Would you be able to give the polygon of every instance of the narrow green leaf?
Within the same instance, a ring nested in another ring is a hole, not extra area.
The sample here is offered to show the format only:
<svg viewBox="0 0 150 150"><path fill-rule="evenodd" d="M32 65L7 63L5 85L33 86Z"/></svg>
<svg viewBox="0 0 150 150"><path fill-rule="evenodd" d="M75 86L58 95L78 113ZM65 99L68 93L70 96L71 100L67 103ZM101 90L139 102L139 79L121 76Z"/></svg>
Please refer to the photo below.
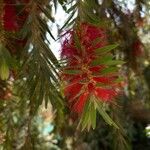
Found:
<svg viewBox="0 0 150 150"><path fill-rule="evenodd" d="M97 108L100 114L107 124L108 124L115 127L115 128L119 129L119 127L117 125L109 116L105 111L103 108L102 104L98 99L97 102Z"/></svg>
<svg viewBox="0 0 150 150"><path fill-rule="evenodd" d="M92 46L94 46L101 42L102 42L102 38L99 37L97 38L92 41L91 42Z"/></svg>
<svg viewBox="0 0 150 150"><path fill-rule="evenodd" d="M69 13L77 8L77 2L76 4L70 7L66 12L66 13L70 14Z"/></svg>
<svg viewBox="0 0 150 150"><path fill-rule="evenodd" d="M96 87L105 88L109 88L110 86L106 83L96 83Z"/></svg>
<svg viewBox="0 0 150 150"><path fill-rule="evenodd" d="M82 7L82 12L87 20L92 23L97 23L101 22L99 21L100 19L97 15L93 13L91 6L92 5L88 5L90 4L86 2L88 1L85 1L80 3Z"/></svg>
<svg viewBox="0 0 150 150"><path fill-rule="evenodd" d="M96 110L94 106L94 105L89 106L91 107L90 114L91 125L94 130L96 126Z"/></svg>
<svg viewBox="0 0 150 150"><path fill-rule="evenodd" d="M44 20L39 17L37 17L38 20L40 24L40 26L42 30L46 30L54 41L56 41L56 40L48 26L45 20Z"/></svg>
<svg viewBox="0 0 150 150"><path fill-rule="evenodd" d="M71 20L72 18L73 20L73 17L76 11L73 11L71 15L70 15L65 23L61 28L60 31L62 31Z"/></svg>
<svg viewBox="0 0 150 150"><path fill-rule="evenodd" d="M57 1L58 0L54 0L54 4L55 12L56 14L58 4Z"/></svg>
<svg viewBox="0 0 150 150"><path fill-rule="evenodd" d="M81 74L83 72L79 70L65 70L64 73L67 74Z"/></svg>
<svg viewBox="0 0 150 150"><path fill-rule="evenodd" d="M85 113L81 119L81 125L82 131L86 129L87 127L89 131L89 123L90 117L89 113L86 113ZM89 110L87 111L89 112Z"/></svg>
<svg viewBox="0 0 150 150"><path fill-rule="evenodd" d="M124 61L120 60L112 60L108 61L104 64L109 65L121 65L125 63Z"/></svg>
<svg viewBox="0 0 150 150"><path fill-rule="evenodd" d="M118 70L118 68L116 67L108 67L110 68L106 68L101 71L101 75L106 75L111 73L112 74L117 72Z"/></svg>
<svg viewBox="0 0 150 150"><path fill-rule="evenodd" d="M85 1L90 9L91 8L97 7L97 2L92 0L87 0Z"/></svg>
<svg viewBox="0 0 150 150"><path fill-rule="evenodd" d="M46 92L44 97L45 103L45 107L47 110L48 102L49 98L47 92Z"/></svg>
<svg viewBox="0 0 150 150"><path fill-rule="evenodd" d="M43 103L44 96L46 91L45 86L42 85L45 85L45 81L46 83L45 78L41 77L41 81L39 85L39 88L37 92L39 92L36 94L39 94L39 98L38 99L37 104L40 105Z"/></svg>
<svg viewBox="0 0 150 150"><path fill-rule="evenodd" d="M100 23L99 19L100 21L100 18L94 14L90 12L84 11L84 12L89 18L92 23L93 21L93 24L98 23Z"/></svg>
<svg viewBox="0 0 150 150"><path fill-rule="evenodd" d="M125 80L123 79L125 78L120 77L113 82L117 83Z"/></svg>
<svg viewBox="0 0 150 150"><path fill-rule="evenodd" d="M74 19L67 24L66 27L67 28L69 28L71 25L72 27L76 20L76 18Z"/></svg>
<svg viewBox="0 0 150 150"><path fill-rule="evenodd" d="M91 65L94 66L105 64L111 61L112 61L113 57L112 55L106 55L106 56L98 58L93 61L92 61Z"/></svg>
<svg viewBox="0 0 150 150"><path fill-rule="evenodd" d="M78 35L76 34L74 34L75 46L78 48L76 49L82 50L82 49L81 46L82 48Z"/></svg>
<svg viewBox="0 0 150 150"><path fill-rule="evenodd" d="M79 122L78 127L80 127L81 125L82 131L88 126L89 118L89 99L88 99L84 107L84 109Z"/></svg>
<svg viewBox="0 0 150 150"><path fill-rule="evenodd" d="M95 50L96 54L99 54L106 53L116 48L117 46L118 48L118 44L111 44L113 45L104 46L106 47L99 48Z"/></svg>
<svg viewBox="0 0 150 150"><path fill-rule="evenodd" d="M9 68L5 60L3 58L0 63L0 78L3 80L7 80L9 76Z"/></svg>

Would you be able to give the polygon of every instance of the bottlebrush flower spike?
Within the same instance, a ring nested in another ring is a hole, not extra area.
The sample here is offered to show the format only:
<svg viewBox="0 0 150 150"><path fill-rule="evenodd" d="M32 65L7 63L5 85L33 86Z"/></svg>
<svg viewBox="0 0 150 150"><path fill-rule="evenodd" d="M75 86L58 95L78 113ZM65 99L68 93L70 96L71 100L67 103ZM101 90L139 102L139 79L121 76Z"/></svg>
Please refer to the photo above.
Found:
<svg viewBox="0 0 150 150"><path fill-rule="evenodd" d="M93 26L86 23L82 23L80 26L80 29L66 32L64 35L65 39L62 44L62 48L61 55L63 57L74 57L75 55L79 55L84 54L79 50L78 50L76 46L77 46L77 41L79 40L81 45L85 47L83 48L86 49L86 53L90 54L90 55L94 52L93 50L97 48L105 46L107 43L105 30L101 28L97 28ZM102 40L102 42L99 42L99 40Z"/></svg>
<svg viewBox="0 0 150 150"><path fill-rule="evenodd" d="M16 9L14 3L14 1L12 0L4 0L4 4L5 3L3 10L4 8L3 21L4 25L4 29L7 31L14 31L18 30L17 17Z"/></svg>
<svg viewBox="0 0 150 150"><path fill-rule="evenodd" d="M80 115L84 111L86 104L90 101L90 97L95 97L100 102L108 102L113 100L118 94L117 90L120 84L115 81L118 79L118 68L113 65L115 65L122 62L113 60L113 55L109 52L115 45L107 46L107 38L105 29L96 27L97 26L90 25L86 23L82 23L71 31L69 31L63 36L64 40L63 39L61 54L62 58L67 58L67 64L64 68L63 73L63 78L66 82L65 91L65 96L68 101L69 105L72 110Z"/></svg>

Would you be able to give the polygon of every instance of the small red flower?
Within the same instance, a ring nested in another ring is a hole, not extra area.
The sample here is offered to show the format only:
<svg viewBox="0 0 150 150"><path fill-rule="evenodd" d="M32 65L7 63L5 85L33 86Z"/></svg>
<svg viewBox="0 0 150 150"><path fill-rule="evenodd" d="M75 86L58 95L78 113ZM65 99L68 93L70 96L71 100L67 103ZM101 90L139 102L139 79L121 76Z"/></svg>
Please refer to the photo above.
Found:
<svg viewBox="0 0 150 150"><path fill-rule="evenodd" d="M81 90L82 86L83 85L77 82L74 83L72 83L68 85L65 89L65 95L69 100L70 98L70 100L75 98L76 95L77 97L77 95Z"/></svg>
<svg viewBox="0 0 150 150"><path fill-rule="evenodd" d="M5 3L3 10L4 8L3 17L4 29L7 31L14 31L18 30L17 18L17 14L16 9L14 4L15 4L13 0L4 0L4 4Z"/></svg>
<svg viewBox="0 0 150 150"><path fill-rule="evenodd" d="M112 98L114 98L117 94L117 92L113 89L111 89L107 88L109 89L97 88L96 87L95 92L94 94L98 97L101 98L99 99L105 101L112 100Z"/></svg>
<svg viewBox="0 0 150 150"><path fill-rule="evenodd" d="M138 39L134 41L132 45L132 52L133 56L135 56L139 57L143 55L144 53L144 48L142 42Z"/></svg>
<svg viewBox="0 0 150 150"><path fill-rule="evenodd" d="M107 39L106 32L104 29L93 26L86 23L81 23L77 29L76 28L72 31L68 31L64 36L64 40L62 44L62 48L61 55L63 58L67 58L67 65L64 70L63 77L64 80L68 82L65 88L65 95L68 100L69 103L72 110L78 113L82 112L86 102L87 102L89 96L94 95L98 99L105 102L107 101L111 101L115 96L116 98L118 91L117 93L116 87L118 86L115 82L118 77L119 76L117 76L111 73L106 74L108 75L104 75L103 76L102 71L107 68L110 67L104 64L100 65L92 65L92 62L98 57L95 52L96 49L104 47L107 43ZM66 72L72 70L78 72L76 73L72 73L70 74Z"/></svg>

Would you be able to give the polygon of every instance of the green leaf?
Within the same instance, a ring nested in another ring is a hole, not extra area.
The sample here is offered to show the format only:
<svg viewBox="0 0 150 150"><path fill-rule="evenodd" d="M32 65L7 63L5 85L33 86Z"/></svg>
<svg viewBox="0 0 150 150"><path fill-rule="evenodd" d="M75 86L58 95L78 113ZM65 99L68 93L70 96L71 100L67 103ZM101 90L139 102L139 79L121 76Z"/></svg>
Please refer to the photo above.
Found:
<svg viewBox="0 0 150 150"><path fill-rule="evenodd" d="M80 3L81 7L82 10L81 10L84 15L84 16L88 21L89 22L94 23L92 24L96 23L100 23L100 19L98 15L97 17L97 15L93 13L91 5L86 1Z"/></svg>
<svg viewBox="0 0 150 150"><path fill-rule="evenodd" d="M47 92L46 92L44 97L45 103L45 107L47 110L49 98Z"/></svg>
<svg viewBox="0 0 150 150"><path fill-rule="evenodd" d="M7 80L9 76L9 68L12 63L12 58L9 52L4 46L3 44L0 44L0 78L3 80Z"/></svg>
<svg viewBox="0 0 150 150"><path fill-rule="evenodd" d="M92 41L91 42L92 46L94 46L100 43L100 41L101 43L103 39L99 37L97 38Z"/></svg>
<svg viewBox="0 0 150 150"><path fill-rule="evenodd" d="M43 13L43 15L44 13L46 17L54 23L55 21L53 17L52 16L52 9L51 5L47 5L47 6L43 8L43 7L39 5L39 7Z"/></svg>
<svg viewBox="0 0 150 150"><path fill-rule="evenodd" d="M75 45L78 49L82 50L81 45L79 38L77 34L74 34Z"/></svg>
<svg viewBox="0 0 150 150"><path fill-rule="evenodd" d="M73 74L71 75L76 74L81 74L83 72L79 70L64 70L64 73L67 74Z"/></svg>
<svg viewBox="0 0 150 150"><path fill-rule="evenodd" d="M82 131L87 127L89 120L89 112L88 114L89 110L89 106L90 102L89 99L88 99L85 104L84 109L81 116L78 126L78 129L81 125Z"/></svg>
<svg viewBox="0 0 150 150"><path fill-rule="evenodd" d="M112 60L108 61L104 64L109 65L121 65L125 63L124 61L120 60Z"/></svg>
<svg viewBox="0 0 150 150"><path fill-rule="evenodd" d="M9 76L9 68L5 60L3 58L0 63L0 78L3 80L7 80Z"/></svg>
<svg viewBox="0 0 150 150"><path fill-rule="evenodd" d="M101 71L101 75L106 75L111 73L112 74L117 72L118 70L118 68L116 67L109 67L107 68L106 68Z"/></svg>
<svg viewBox="0 0 150 150"><path fill-rule="evenodd" d="M111 126L113 126L118 129L120 128L117 126L117 125L109 116L105 111L103 107L102 102L99 101L101 100L97 100L97 108L100 114L105 121L105 122Z"/></svg>
<svg viewBox="0 0 150 150"><path fill-rule="evenodd" d="M99 24L100 24L100 20L99 22L100 18L94 14L93 13L84 11L84 12L89 18L91 23L96 24L94 23Z"/></svg>
<svg viewBox="0 0 150 150"><path fill-rule="evenodd" d="M69 13L77 8L77 3L75 4L69 8L66 12L66 13L70 14Z"/></svg>
<svg viewBox="0 0 150 150"><path fill-rule="evenodd" d="M96 108L94 104L94 100L93 102L92 97L91 95L88 100L86 102L83 112L81 116L80 121L78 125L78 127L81 126L82 132L85 128L86 129L89 131L91 127L94 129L95 129L96 125Z"/></svg>
<svg viewBox="0 0 150 150"><path fill-rule="evenodd" d="M113 56L111 55L106 55L106 56L98 58L93 61L92 61L91 65L94 66L105 64L108 62L112 61Z"/></svg>
<svg viewBox="0 0 150 150"><path fill-rule="evenodd" d="M8 62L10 58L11 60L11 56L9 52L2 43L1 45L0 43L0 57L2 57L8 60Z"/></svg>
<svg viewBox="0 0 150 150"><path fill-rule="evenodd" d="M90 126L90 118L89 113L85 113L81 118L81 123L80 123L82 130L82 131L86 129L87 128L89 132ZM89 111L90 110L86 111L89 112Z"/></svg>
<svg viewBox="0 0 150 150"><path fill-rule="evenodd" d="M94 105L89 106L91 107L90 110L90 114L89 112L91 123L92 128L95 129L96 125L96 110L94 106Z"/></svg>
<svg viewBox="0 0 150 150"><path fill-rule="evenodd" d="M122 77L120 77L113 82L118 83L125 80L124 79L123 77Z"/></svg>
<svg viewBox="0 0 150 150"><path fill-rule="evenodd" d="M61 27L60 31L62 31L68 24L73 18L74 15L76 11L73 11L69 17L68 18L64 25Z"/></svg>
<svg viewBox="0 0 150 150"><path fill-rule="evenodd" d="M96 87L105 88L109 88L110 86L106 83L96 83Z"/></svg>
<svg viewBox="0 0 150 150"><path fill-rule="evenodd" d="M51 31L49 28L49 26L45 23L47 22L39 17L37 17L38 20L40 24L41 28L44 32L45 29L49 34L51 38L55 41L56 41L56 40Z"/></svg>
<svg viewBox="0 0 150 150"><path fill-rule="evenodd" d="M99 54L106 53L116 48L117 46L118 48L118 44L111 44L113 45L104 46L106 47L99 48L95 50L96 54Z"/></svg>
<svg viewBox="0 0 150 150"><path fill-rule="evenodd" d="M118 125L114 122L106 112L104 109L103 103L94 96L90 96L86 103L83 111L79 122L78 127L81 126L83 132L84 129L87 129L89 131L91 127L94 129L95 129L96 125L96 115L97 109L98 111L101 116L105 121L108 125L113 126L118 129L119 129Z"/></svg>
<svg viewBox="0 0 150 150"><path fill-rule="evenodd" d="M67 28L69 28L71 25L72 27L76 20L76 18L74 19L67 24L66 27Z"/></svg>
<svg viewBox="0 0 150 150"><path fill-rule="evenodd" d="M54 4L55 12L56 14L58 4L57 1L58 0L54 0Z"/></svg>

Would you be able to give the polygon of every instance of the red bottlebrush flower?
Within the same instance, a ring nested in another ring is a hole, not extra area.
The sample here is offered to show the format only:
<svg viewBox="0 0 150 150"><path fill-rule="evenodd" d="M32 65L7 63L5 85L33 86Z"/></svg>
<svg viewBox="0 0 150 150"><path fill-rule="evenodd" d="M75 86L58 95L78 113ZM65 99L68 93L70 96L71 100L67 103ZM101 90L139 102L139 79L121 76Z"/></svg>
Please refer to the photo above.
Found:
<svg viewBox="0 0 150 150"><path fill-rule="evenodd" d="M65 39L62 44L61 58L62 57L69 57L75 55L77 51L74 45L74 43L72 37L73 32L71 31L67 32L65 35Z"/></svg>
<svg viewBox="0 0 150 150"><path fill-rule="evenodd" d="M111 89L110 89L97 88L96 87L95 92L94 94L102 100L106 101L110 100L116 96L117 94L117 92L115 90Z"/></svg>
<svg viewBox="0 0 150 150"><path fill-rule="evenodd" d="M74 98L80 91L82 87L82 85L80 83L76 82L77 83L72 83L65 88L65 96L69 99L74 99Z"/></svg>
<svg viewBox="0 0 150 150"><path fill-rule="evenodd" d="M82 23L79 30L71 31L66 32L64 35L65 39L62 44L61 56L64 57L74 57L75 55L81 57L81 55L86 55L87 54L91 56L93 54L93 50L97 49L97 48L105 46L107 43L106 36L106 32L105 30L101 28L97 28L94 26L90 25L86 23ZM78 40L83 47L84 45L84 49L87 49L81 53L81 52L77 46L77 42ZM102 42L99 41L101 40ZM85 51L85 54L84 53ZM89 59L89 56L88 57Z"/></svg>
<svg viewBox="0 0 150 150"><path fill-rule="evenodd" d="M114 79L113 77L93 77L93 80L97 82L104 83L112 83Z"/></svg>
<svg viewBox="0 0 150 150"><path fill-rule="evenodd" d="M89 93L88 92L84 92L86 93L81 94L78 99L77 99L75 104L73 106L73 110L76 112L81 113L83 109L87 99L89 95Z"/></svg>
<svg viewBox="0 0 150 150"><path fill-rule="evenodd" d="M67 58L67 64L65 69L64 67L63 79L68 82L65 88L65 93L64 93L70 105L73 109L72 110L78 113L80 113L83 111L85 103L87 102L89 96L94 95L98 99L105 102L107 101L111 101L113 98L117 96L117 91L116 89L118 84L115 82L118 77L116 74L114 77L114 74L110 72L110 73L103 74L106 68L107 70L109 66L105 65L104 63L100 64L92 65L93 61L98 58L98 57L95 51L97 48L101 48L107 45L107 38L106 34L105 29L99 28L95 26L90 25L86 23L81 23L77 29L76 28L72 31L68 31L63 37L65 38L62 44L62 48L61 55L63 58Z"/></svg>
<svg viewBox="0 0 150 150"><path fill-rule="evenodd" d="M106 32L105 30L101 28L97 28L94 26L90 25L86 23L83 23L81 26L81 32L83 29L83 35L80 36L82 36L81 38L81 42L87 49L89 51L93 50L97 48L105 46L107 43L106 36ZM99 37L102 41L103 39L103 42L96 42L96 39L97 41Z"/></svg>
<svg viewBox="0 0 150 150"><path fill-rule="evenodd" d="M100 65L102 66L98 66L89 68L90 71L94 72L98 72L102 70L103 68L104 70L104 66Z"/></svg>
<svg viewBox="0 0 150 150"><path fill-rule="evenodd" d="M27 41L27 39L17 39L16 41L18 45L21 45L19 46L24 47L26 45Z"/></svg>
<svg viewBox="0 0 150 150"><path fill-rule="evenodd" d="M15 4L13 0L4 0L4 4L5 3L3 10L4 8L3 21L4 25L4 29L8 31L14 31L18 30L17 17L17 15L15 5L12 4Z"/></svg>
<svg viewBox="0 0 150 150"><path fill-rule="evenodd" d="M144 53L144 48L142 42L138 39L134 41L132 45L133 52L132 50L132 52L133 56L137 56L138 57L143 55Z"/></svg>

